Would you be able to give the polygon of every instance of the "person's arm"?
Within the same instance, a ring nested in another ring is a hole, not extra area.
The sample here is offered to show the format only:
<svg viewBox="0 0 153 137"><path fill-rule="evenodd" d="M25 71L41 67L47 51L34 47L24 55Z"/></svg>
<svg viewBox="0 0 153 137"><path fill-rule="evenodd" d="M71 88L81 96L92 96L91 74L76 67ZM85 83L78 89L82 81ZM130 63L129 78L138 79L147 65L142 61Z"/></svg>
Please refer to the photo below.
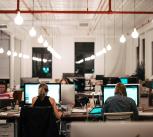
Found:
<svg viewBox="0 0 153 137"><path fill-rule="evenodd" d="M136 104L134 100L131 100L131 108L133 112L133 116L134 120L137 120L138 118L138 110Z"/></svg>
<svg viewBox="0 0 153 137"><path fill-rule="evenodd" d="M33 97L32 100L32 107L34 107L34 105L38 97Z"/></svg>
<svg viewBox="0 0 153 137"><path fill-rule="evenodd" d="M52 105L55 115L57 119L60 119L62 115L62 112L57 109L56 103L54 99L52 98L49 99Z"/></svg>

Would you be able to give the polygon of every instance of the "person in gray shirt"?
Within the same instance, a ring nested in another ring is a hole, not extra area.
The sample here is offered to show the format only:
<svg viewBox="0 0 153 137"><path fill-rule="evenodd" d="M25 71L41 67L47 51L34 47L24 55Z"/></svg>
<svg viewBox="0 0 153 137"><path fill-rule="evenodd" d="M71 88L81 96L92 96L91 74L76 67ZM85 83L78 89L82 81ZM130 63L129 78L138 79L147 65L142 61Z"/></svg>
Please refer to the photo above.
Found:
<svg viewBox="0 0 153 137"><path fill-rule="evenodd" d="M118 112L133 112L133 117L131 118L136 120L138 117L138 112L137 107L135 102L132 98L128 97L127 96L126 88L125 85L121 84L122 83L117 83L116 87L115 88L115 95L111 97L110 97L105 101L104 106L104 111L105 113Z"/></svg>

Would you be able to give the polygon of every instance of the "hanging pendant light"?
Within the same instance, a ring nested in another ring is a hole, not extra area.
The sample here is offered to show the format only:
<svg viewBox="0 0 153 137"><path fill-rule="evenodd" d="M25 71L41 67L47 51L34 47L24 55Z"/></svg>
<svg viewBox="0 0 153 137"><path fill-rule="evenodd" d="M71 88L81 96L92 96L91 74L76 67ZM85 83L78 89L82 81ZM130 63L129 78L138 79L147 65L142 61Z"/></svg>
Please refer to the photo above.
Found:
<svg viewBox="0 0 153 137"><path fill-rule="evenodd" d="M48 47L48 45L49 45L47 40L45 40L43 44L44 47Z"/></svg>
<svg viewBox="0 0 153 137"><path fill-rule="evenodd" d="M122 43L125 43L126 42L126 38L123 33L123 12L122 14L122 34L119 40L121 44ZM123 0L122 1L122 13L123 11Z"/></svg>
<svg viewBox="0 0 153 137"><path fill-rule="evenodd" d="M139 34L135 26L135 13L134 16L134 29L132 33L131 34L132 38L136 39L137 38L139 37ZM134 14L135 12L135 0L134 1Z"/></svg>
<svg viewBox="0 0 153 137"><path fill-rule="evenodd" d="M23 18L20 13L20 11L18 11L16 17L14 19L14 23L17 25L22 25L24 20L23 19Z"/></svg>
<svg viewBox="0 0 153 137"><path fill-rule="evenodd" d="M43 37L44 36L40 35L37 40L38 40L38 43L42 44L44 41Z"/></svg>
<svg viewBox="0 0 153 137"><path fill-rule="evenodd" d="M132 38L136 39L137 38L139 37L139 34L136 28L134 28L134 30L131 34Z"/></svg>
<svg viewBox="0 0 153 137"><path fill-rule="evenodd" d="M126 41L126 39L123 33L120 38L120 43L125 43Z"/></svg>
<svg viewBox="0 0 153 137"><path fill-rule="evenodd" d="M0 54L3 54L4 53L4 49L2 48L0 48Z"/></svg>
<svg viewBox="0 0 153 137"><path fill-rule="evenodd" d="M29 35L32 37L36 37L37 33L34 27L34 14L32 14L32 27L29 31ZM34 0L33 1L33 11L34 9Z"/></svg>
<svg viewBox="0 0 153 137"><path fill-rule="evenodd" d="M32 27L29 31L29 35L32 37L35 37L37 33L34 27L32 25Z"/></svg>
<svg viewBox="0 0 153 137"><path fill-rule="evenodd" d="M106 47L107 52L108 51L112 50L112 48L109 43Z"/></svg>
<svg viewBox="0 0 153 137"><path fill-rule="evenodd" d="M9 49L7 52L8 57L9 56L11 55L11 51Z"/></svg>

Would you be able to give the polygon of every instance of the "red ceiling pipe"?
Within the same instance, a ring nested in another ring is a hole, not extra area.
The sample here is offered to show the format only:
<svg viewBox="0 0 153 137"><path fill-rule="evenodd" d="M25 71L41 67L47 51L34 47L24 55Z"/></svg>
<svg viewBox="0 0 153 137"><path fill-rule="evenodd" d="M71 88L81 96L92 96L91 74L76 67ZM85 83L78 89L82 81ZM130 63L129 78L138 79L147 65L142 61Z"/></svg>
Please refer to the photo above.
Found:
<svg viewBox="0 0 153 137"><path fill-rule="evenodd" d="M61 14L153 14L153 11L58 11L52 10L54 11L50 11L46 10L48 11L44 10L45 11L38 10L32 11L28 11L24 10L26 11L21 11L21 13L32 13L37 14L46 13Z"/></svg>
<svg viewBox="0 0 153 137"><path fill-rule="evenodd" d="M66 11L58 10L60 11L56 10L33 10L35 11L31 10L20 10L21 13L30 14L34 14L32 13L37 14L43 14L47 13L52 14L153 14L153 11L68 11L64 10ZM18 12L15 10L0 10L0 14L14 14Z"/></svg>
<svg viewBox="0 0 153 137"><path fill-rule="evenodd" d="M20 10L21 13L28 14L46 14L44 13L53 14L153 14L153 11L134 11L136 12L132 11L65 11L67 10L63 11L59 10L61 11L49 10L42 10L44 11L40 10L33 10L35 11L31 10ZM0 10L0 14L14 14L18 12L15 10Z"/></svg>

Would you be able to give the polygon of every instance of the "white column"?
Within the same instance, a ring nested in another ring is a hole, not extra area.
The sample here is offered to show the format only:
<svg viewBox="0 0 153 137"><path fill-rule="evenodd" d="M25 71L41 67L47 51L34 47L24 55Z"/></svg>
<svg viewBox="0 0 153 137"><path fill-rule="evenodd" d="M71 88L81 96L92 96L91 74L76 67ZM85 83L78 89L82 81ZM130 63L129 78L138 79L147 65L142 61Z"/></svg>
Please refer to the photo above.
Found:
<svg viewBox="0 0 153 137"><path fill-rule="evenodd" d="M14 35L9 36L11 37L10 40L10 50L12 54L11 53L10 60L10 88L12 89L14 86L14 79L15 81L14 76L14 55L13 57L14 49Z"/></svg>

